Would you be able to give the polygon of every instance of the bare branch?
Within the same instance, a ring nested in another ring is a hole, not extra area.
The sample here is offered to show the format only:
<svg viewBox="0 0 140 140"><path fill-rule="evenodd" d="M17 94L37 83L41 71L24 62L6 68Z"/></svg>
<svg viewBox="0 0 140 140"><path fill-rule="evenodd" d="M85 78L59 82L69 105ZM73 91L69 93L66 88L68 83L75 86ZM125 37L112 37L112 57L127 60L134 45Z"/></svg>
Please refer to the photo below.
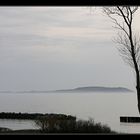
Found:
<svg viewBox="0 0 140 140"><path fill-rule="evenodd" d="M137 11L138 7L134 7L124 6L121 7L119 6L115 7L110 7L112 8L105 7L103 10L103 11L113 22L116 26L114 28L118 29L120 31L117 36L118 36L115 41L117 43L120 45L120 48L118 49L122 56L123 54L127 60L131 61L136 65L134 66L138 65L135 63L140 61L138 61L140 58L138 56L140 55L139 50L140 50L138 46L139 42L136 36L133 37L132 35L132 31L131 27L133 18L133 14ZM123 19L123 22L121 22L121 19Z"/></svg>
<svg viewBox="0 0 140 140"><path fill-rule="evenodd" d="M116 41L119 45L118 52L119 50L121 57L122 55L123 60L132 67L134 68L136 76L136 87L138 100L138 104L139 114L140 112L140 39L137 35L133 33L132 26L132 25L134 14L137 11L138 7L123 6L123 7L118 6L115 8L105 8L104 13L106 13L106 15L110 17L110 18L114 23L115 24L117 29L120 29L118 30L122 32L120 33L118 33L118 35L116 39ZM122 21L120 23L120 17Z"/></svg>

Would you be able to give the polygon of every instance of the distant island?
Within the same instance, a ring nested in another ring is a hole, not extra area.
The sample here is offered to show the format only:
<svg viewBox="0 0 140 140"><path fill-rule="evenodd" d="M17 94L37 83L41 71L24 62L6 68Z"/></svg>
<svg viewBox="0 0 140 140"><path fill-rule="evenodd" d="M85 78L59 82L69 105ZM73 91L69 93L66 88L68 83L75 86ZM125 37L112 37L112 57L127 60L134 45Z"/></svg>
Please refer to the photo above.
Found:
<svg viewBox="0 0 140 140"><path fill-rule="evenodd" d="M68 89L56 90L47 91L47 90L45 91L37 90L21 91L0 91L0 93L77 93L75 92L79 93L83 93L87 92L85 93L89 92L93 93L100 92L109 93L113 92L111 93L120 92L122 93L127 92L133 92L133 91L127 88L121 87L105 87L95 86L91 86L89 87L80 87L72 89Z"/></svg>
<svg viewBox="0 0 140 140"><path fill-rule="evenodd" d="M95 86L91 87L93 86L89 87L80 87L73 89L69 89L61 90L51 91L54 92L133 92L133 91L127 88L121 87L101 87L97 86L99 87L93 87Z"/></svg>

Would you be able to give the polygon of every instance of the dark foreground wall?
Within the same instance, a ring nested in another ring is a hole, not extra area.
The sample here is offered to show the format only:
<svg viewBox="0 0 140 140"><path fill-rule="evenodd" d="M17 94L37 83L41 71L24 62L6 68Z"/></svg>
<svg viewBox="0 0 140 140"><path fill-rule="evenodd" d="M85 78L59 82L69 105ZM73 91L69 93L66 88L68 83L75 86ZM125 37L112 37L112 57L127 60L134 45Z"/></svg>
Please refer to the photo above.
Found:
<svg viewBox="0 0 140 140"><path fill-rule="evenodd" d="M133 117L121 116L120 118L120 122L129 123L140 123L140 117Z"/></svg>

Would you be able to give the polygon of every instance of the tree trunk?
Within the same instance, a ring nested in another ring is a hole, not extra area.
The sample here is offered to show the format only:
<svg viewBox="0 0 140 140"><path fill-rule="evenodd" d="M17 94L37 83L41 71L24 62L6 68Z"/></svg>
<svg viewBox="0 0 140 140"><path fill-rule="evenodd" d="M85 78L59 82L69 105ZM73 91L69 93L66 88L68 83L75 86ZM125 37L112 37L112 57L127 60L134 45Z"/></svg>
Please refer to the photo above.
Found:
<svg viewBox="0 0 140 140"><path fill-rule="evenodd" d="M140 113L140 88L137 88L137 95L138 107L139 115Z"/></svg>
<svg viewBox="0 0 140 140"><path fill-rule="evenodd" d="M139 115L140 113L140 80L139 67L136 59L135 48L133 41L132 32L132 28L130 23L129 30L130 37L129 37L131 48L131 54L134 65L134 67L136 74L136 85L137 95L138 107Z"/></svg>
<svg viewBox="0 0 140 140"><path fill-rule="evenodd" d="M138 65L135 66L138 66L134 68L138 68L134 70L137 70L135 71L136 73L136 87L137 95L138 109L140 115L140 73L139 75Z"/></svg>
<svg viewBox="0 0 140 140"><path fill-rule="evenodd" d="M136 78L136 87L137 95L138 109L140 115L140 76L138 68L138 67L137 63L135 66Z"/></svg>

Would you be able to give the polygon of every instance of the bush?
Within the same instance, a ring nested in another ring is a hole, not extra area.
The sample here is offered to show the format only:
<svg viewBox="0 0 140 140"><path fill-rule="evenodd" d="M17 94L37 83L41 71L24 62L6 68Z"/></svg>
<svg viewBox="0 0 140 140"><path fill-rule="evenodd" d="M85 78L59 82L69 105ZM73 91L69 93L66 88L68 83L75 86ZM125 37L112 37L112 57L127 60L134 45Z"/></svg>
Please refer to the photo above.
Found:
<svg viewBox="0 0 140 140"><path fill-rule="evenodd" d="M54 114L49 114L51 115L42 116L37 118L35 121L36 126L38 126L42 132L50 132L48 133L54 132L52 133L57 132L69 132L74 129L76 121L76 117L63 115L59 114L60 115Z"/></svg>
<svg viewBox="0 0 140 140"><path fill-rule="evenodd" d="M39 117L35 122L38 127L39 127L42 132L53 133L116 133L112 131L111 130L107 125L103 125L100 123L95 123L93 119L85 120L80 120L76 121L76 117L69 116L53 115L47 115L49 116Z"/></svg>
<svg viewBox="0 0 140 140"><path fill-rule="evenodd" d="M81 120L77 121L76 126L76 130L74 130L78 133L111 133L112 132L110 128L108 126L104 125L103 125L100 123L95 123L93 119L89 119L88 121Z"/></svg>

